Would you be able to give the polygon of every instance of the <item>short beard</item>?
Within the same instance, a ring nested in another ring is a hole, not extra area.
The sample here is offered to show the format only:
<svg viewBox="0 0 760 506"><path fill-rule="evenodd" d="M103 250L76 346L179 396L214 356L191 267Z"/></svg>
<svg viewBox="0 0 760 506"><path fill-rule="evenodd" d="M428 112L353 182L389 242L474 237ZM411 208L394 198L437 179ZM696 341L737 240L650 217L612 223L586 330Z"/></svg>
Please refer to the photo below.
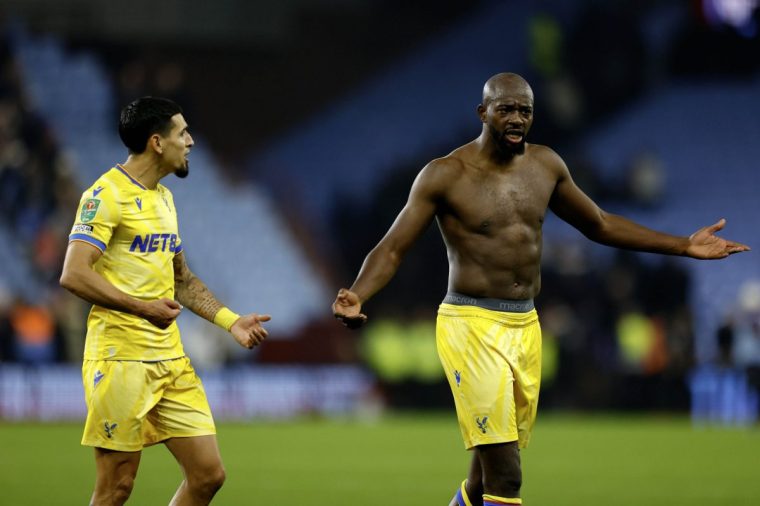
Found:
<svg viewBox="0 0 760 506"><path fill-rule="evenodd" d="M189 164L188 164L183 167L180 168L175 171L175 175L179 178L186 178L189 174Z"/></svg>
<svg viewBox="0 0 760 506"><path fill-rule="evenodd" d="M524 154L525 148L526 143L524 138L519 144L512 144L504 141L504 151L512 155Z"/></svg>
<svg viewBox="0 0 760 506"><path fill-rule="evenodd" d="M504 140L503 133L489 126L489 130L492 137L496 144L504 154L512 156L515 155L524 154L526 141L524 136L520 143L515 145Z"/></svg>

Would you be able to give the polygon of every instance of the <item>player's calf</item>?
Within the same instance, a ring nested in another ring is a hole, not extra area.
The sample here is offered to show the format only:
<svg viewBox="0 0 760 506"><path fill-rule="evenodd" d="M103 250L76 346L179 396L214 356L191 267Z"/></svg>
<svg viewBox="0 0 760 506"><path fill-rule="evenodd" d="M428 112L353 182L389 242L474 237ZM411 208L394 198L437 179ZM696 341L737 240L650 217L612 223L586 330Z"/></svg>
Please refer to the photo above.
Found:
<svg viewBox="0 0 760 506"><path fill-rule="evenodd" d="M511 442L499 444L483 445L475 447L482 467L483 485L483 502L484 506L521 504L520 493L522 482L522 475L519 451L517 442Z"/></svg>

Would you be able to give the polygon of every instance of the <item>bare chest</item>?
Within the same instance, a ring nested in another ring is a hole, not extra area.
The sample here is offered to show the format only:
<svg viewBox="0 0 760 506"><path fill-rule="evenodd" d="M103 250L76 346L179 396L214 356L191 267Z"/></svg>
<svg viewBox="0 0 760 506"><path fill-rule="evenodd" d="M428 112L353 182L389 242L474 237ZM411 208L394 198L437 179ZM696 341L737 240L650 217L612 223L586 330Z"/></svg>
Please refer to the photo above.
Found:
<svg viewBox="0 0 760 506"><path fill-rule="evenodd" d="M532 228L539 228L543 222L544 218L555 183L538 167L523 166L514 171L499 173L476 173L459 181L448 191L447 206L452 216L467 229L484 233L493 233L513 225L526 225Z"/></svg>

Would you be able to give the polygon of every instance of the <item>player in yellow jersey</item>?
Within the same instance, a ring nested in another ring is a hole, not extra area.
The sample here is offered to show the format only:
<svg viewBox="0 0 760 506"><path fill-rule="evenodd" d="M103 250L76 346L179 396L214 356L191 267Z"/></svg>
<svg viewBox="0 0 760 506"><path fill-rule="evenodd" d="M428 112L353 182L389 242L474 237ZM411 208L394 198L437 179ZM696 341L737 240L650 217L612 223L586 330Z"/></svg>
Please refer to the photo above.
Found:
<svg viewBox="0 0 760 506"><path fill-rule="evenodd" d="M171 173L183 178L189 174L188 154L194 144L181 108L170 100L145 96L127 105L120 113L119 135L129 151L127 161L108 170L83 194L72 230L60 281L62 286L94 305L88 317L83 369L83 380L88 411L82 444L95 447L96 483L91 505L122 505L130 496L143 447L161 442L173 453L185 476L170 504L175 505L207 505L226 478L216 439L214 421L201 383L184 352L175 320L184 307L228 330L239 344L249 349L261 343L268 335L262 324L271 317L254 313L240 316L223 306L187 266L178 230L177 217L171 192L158 182Z"/></svg>
<svg viewBox="0 0 760 506"><path fill-rule="evenodd" d="M533 93L527 82L516 74L504 73L493 76L484 86L483 100L477 109L482 128L479 138L430 163L417 175L407 203L384 238L368 255L351 289L341 289L333 305L334 315L353 328L367 321L360 306L390 281L405 253L435 217L444 238L450 264L449 291L439 309L437 325L437 348L453 393L466 448L474 451L470 472L449 506L520 504L521 472L519 449L527 445L535 418L540 378L541 334L532 299L539 293L543 221L548 208L593 240L603 244L635 250L710 259L723 258L750 248L713 235L725 226L723 220L684 238L657 232L600 209L574 183L564 161L550 148L525 142L533 120Z"/></svg>

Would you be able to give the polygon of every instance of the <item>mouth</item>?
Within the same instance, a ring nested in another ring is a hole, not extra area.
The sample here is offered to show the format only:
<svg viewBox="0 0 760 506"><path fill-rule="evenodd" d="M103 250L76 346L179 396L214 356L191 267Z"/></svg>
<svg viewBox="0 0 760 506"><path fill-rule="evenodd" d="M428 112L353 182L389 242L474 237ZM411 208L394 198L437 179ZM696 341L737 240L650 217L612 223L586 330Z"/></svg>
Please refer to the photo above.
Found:
<svg viewBox="0 0 760 506"><path fill-rule="evenodd" d="M521 143L524 139L524 134L523 130L515 129L511 129L506 131L504 137L506 141L512 144L517 144Z"/></svg>

